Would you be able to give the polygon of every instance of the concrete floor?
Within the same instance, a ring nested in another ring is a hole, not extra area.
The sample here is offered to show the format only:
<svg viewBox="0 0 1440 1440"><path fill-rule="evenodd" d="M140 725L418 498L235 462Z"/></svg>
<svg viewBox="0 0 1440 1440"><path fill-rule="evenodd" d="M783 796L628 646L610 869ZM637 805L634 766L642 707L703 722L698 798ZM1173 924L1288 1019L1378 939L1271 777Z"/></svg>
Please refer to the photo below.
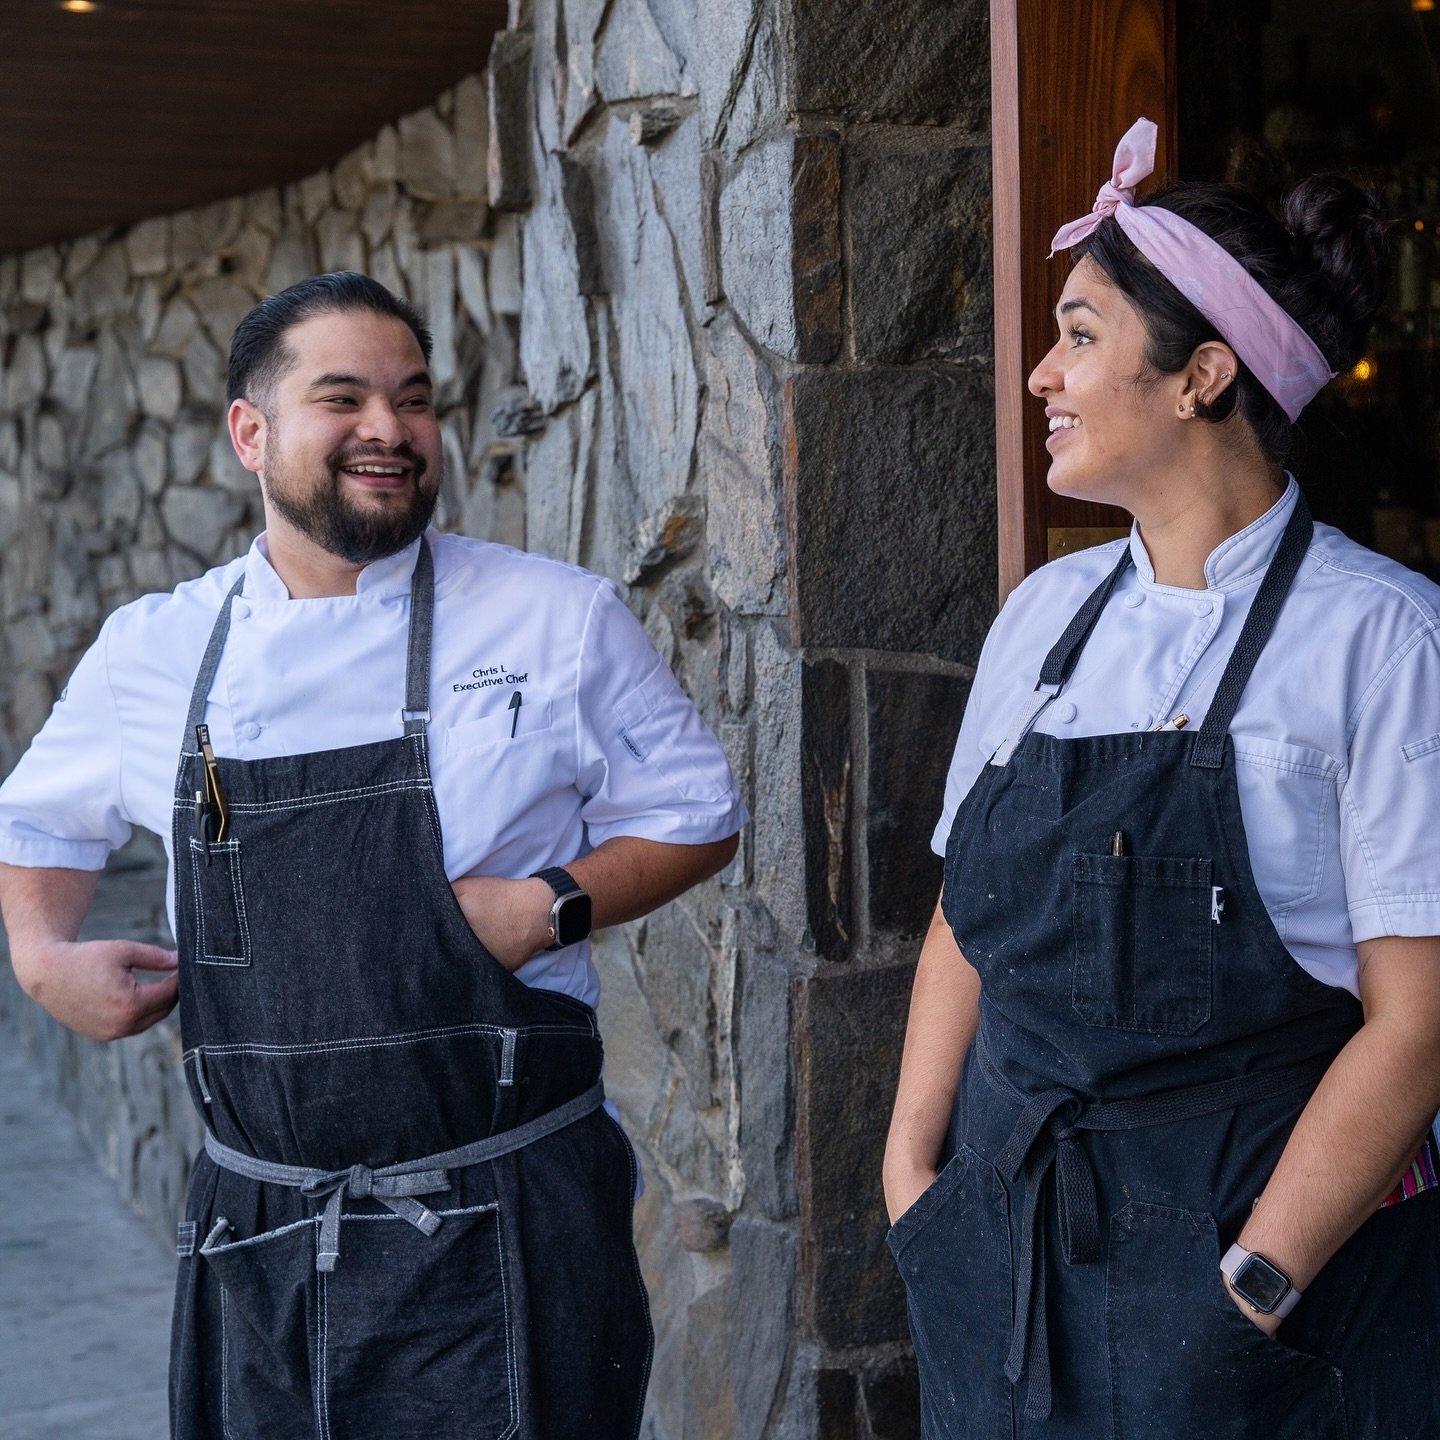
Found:
<svg viewBox="0 0 1440 1440"><path fill-rule="evenodd" d="M78 1136L73 1119L44 1089L25 1054L8 1037L0 1056L0 1440L164 1440L168 1433L166 1396L169 1320L175 1262L117 1197L115 1187Z"/></svg>

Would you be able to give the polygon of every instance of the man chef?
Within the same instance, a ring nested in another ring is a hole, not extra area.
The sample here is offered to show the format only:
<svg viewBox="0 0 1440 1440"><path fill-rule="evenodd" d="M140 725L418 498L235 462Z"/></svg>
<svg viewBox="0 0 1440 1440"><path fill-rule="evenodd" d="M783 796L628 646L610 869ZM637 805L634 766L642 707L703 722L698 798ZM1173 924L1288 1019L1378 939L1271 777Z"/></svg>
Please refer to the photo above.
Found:
<svg viewBox="0 0 1440 1440"><path fill-rule="evenodd" d="M590 930L641 916L722 868L745 813L724 755L610 582L553 560L428 529L443 470L424 323L412 308L369 278L348 272L314 277L258 304L236 329L229 360L229 432L240 461L259 477L267 528L242 558L113 613L0 795L0 899L18 981L59 1021L96 1040L138 1033L179 1003L187 1084L207 1129L181 1225L171 1365L174 1440L625 1436L637 1434L652 1342L631 1238L634 1155L603 1103ZM166 838L177 954L121 940L76 942L100 868L137 824Z"/></svg>

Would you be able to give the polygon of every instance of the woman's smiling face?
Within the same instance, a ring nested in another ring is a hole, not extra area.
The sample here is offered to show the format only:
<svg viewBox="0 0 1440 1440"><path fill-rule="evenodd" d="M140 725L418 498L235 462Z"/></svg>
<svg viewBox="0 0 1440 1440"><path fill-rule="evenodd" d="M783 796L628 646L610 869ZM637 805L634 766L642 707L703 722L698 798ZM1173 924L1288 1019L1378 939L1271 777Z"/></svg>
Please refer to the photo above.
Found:
<svg viewBox="0 0 1440 1440"><path fill-rule="evenodd" d="M1028 378L1029 391L1046 402L1045 415L1049 430L1046 447L1052 457L1046 481L1055 493L1133 509L1136 489L1176 460L1177 403L1182 377L1157 377L1155 386L1136 383L1151 374L1145 358L1147 334L1139 312L1088 257L1073 266L1055 313L1061 336Z"/></svg>

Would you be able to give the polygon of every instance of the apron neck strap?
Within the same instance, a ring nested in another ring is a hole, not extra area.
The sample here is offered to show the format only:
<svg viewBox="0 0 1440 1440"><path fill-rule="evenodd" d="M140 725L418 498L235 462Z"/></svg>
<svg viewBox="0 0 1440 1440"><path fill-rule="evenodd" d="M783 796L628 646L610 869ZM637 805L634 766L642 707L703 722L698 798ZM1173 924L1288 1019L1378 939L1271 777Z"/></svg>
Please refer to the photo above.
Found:
<svg viewBox="0 0 1440 1440"><path fill-rule="evenodd" d="M434 566L427 535L422 536L412 579L411 603L408 640L405 708L402 714L405 736L423 734L430 718L429 703L431 650L434 602Z"/></svg>
<svg viewBox="0 0 1440 1440"><path fill-rule="evenodd" d="M1067 682L1079 657L1115 587L1134 561L1128 541L1117 563L1111 572L1093 591L1072 619L1063 634L1050 651L1041 670L1037 690L1043 687L1059 687Z"/></svg>
<svg viewBox="0 0 1440 1440"><path fill-rule="evenodd" d="M214 681L230 626L233 601L243 592L244 576L243 569L223 601L210 635L192 691L181 748L183 753L193 751L196 744L195 729L203 720L205 706Z"/></svg>
<svg viewBox="0 0 1440 1440"><path fill-rule="evenodd" d="M428 537L422 536L412 578L411 606L408 637L405 705L402 714L405 735L423 734L430 717L428 706L431 646L434 603L434 572ZM243 593L244 571L226 595L215 621L192 691L182 745L182 751L190 752L194 745L195 727L203 721L205 707L217 673L220 660L229 631L234 600Z"/></svg>
<svg viewBox="0 0 1440 1440"><path fill-rule="evenodd" d="M1274 628L1312 538L1314 524L1303 494L1297 492L1296 502L1279 545L1258 590L1196 740L1190 764L1215 770L1221 766L1228 732L1245 687Z"/></svg>

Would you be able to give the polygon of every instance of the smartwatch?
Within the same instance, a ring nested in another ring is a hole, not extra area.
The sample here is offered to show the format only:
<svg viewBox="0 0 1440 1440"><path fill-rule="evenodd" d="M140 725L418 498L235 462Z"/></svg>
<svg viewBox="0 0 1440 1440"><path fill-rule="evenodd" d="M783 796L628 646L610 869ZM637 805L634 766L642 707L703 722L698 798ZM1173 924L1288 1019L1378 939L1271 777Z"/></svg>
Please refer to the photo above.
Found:
<svg viewBox="0 0 1440 1440"><path fill-rule="evenodd" d="M549 926L552 942L545 949L554 951L579 943L590 935L592 927L592 906L591 897L566 870L560 867L550 867L534 873L531 877L545 881L555 893L556 898L549 911Z"/></svg>
<svg viewBox="0 0 1440 1440"><path fill-rule="evenodd" d="M1229 1248L1221 1261L1221 1271L1237 1295L1255 1311L1282 1319L1289 1315L1301 1298L1301 1294L1284 1271L1263 1256L1236 1243Z"/></svg>

